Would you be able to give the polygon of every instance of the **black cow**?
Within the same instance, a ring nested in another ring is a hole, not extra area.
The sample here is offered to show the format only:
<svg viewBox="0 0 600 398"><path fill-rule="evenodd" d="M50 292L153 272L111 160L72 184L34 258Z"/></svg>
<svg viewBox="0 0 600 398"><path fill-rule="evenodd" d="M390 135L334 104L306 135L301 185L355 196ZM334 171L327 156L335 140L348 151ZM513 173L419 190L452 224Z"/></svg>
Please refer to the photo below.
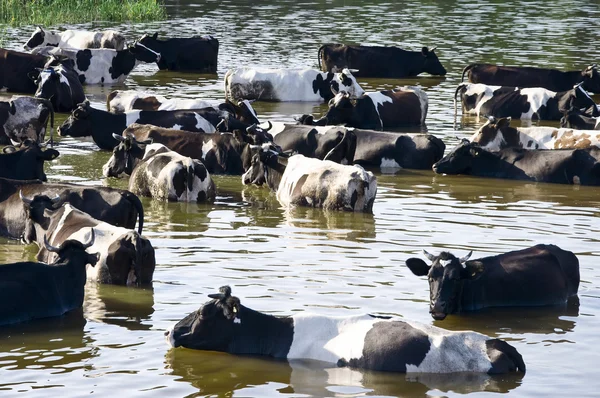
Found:
<svg viewBox="0 0 600 398"><path fill-rule="evenodd" d="M572 107L569 111L565 112L563 116L560 120L560 126L564 128L571 128L581 130L600 130L600 119L597 117L590 117L585 114L579 110Z"/></svg>
<svg viewBox="0 0 600 398"><path fill-rule="evenodd" d="M301 124L318 125L333 125L344 124L350 127L378 130L403 126L415 126L424 124L428 108L428 95L418 87L403 87L398 89L367 93L357 99L344 92L339 92L329 103L329 108L327 112L321 119L314 121L312 116L303 116L300 120Z"/></svg>
<svg viewBox="0 0 600 398"><path fill-rule="evenodd" d="M50 161L55 159L59 156L59 152L54 149L50 149L42 150L42 146L36 143L29 141L24 141L19 149L12 147L5 147L2 154L0 154L0 178L4 178L20 180L29 180L38 179L45 182L47 179L43 169L44 161Z"/></svg>
<svg viewBox="0 0 600 398"><path fill-rule="evenodd" d="M242 305L239 298L231 295L231 287L223 286L218 294L209 294L210 300L165 332L167 342L172 346L201 350L217 351L243 355L258 355L287 360L315 360L343 367L359 368L380 371L408 373L436 373L471 372L495 374L526 370L522 357L515 348L503 341L470 331L451 331L398 318L384 317L369 314L344 317L332 317L323 315L302 313L287 317L278 317L258 312ZM440 358L452 358L452 360L440 360Z"/></svg>
<svg viewBox="0 0 600 398"><path fill-rule="evenodd" d="M4 298L0 300L0 325L29 321L34 319L60 316L72 310L82 307L84 296L84 288L86 281L86 264L93 266L98 262L98 254L89 254L85 251L94 244L94 233L92 229L90 240L84 243L74 240L67 240L58 247L50 246L44 238L47 250L56 253L57 260L50 264L34 262L24 262L0 265L0 293Z"/></svg>
<svg viewBox="0 0 600 398"><path fill-rule="evenodd" d="M138 231L141 235L143 229L144 213L142 204L137 196L126 190L100 186L90 187L71 184L42 184L40 180L25 181L0 178L0 236L17 239L23 235L26 223L26 214L19 196L20 191L27 197L31 197L43 194L53 198L58 197L61 203L66 202L98 219L113 225L133 229L138 221Z"/></svg>
<svg viewBox="0 0 600 398"><path fill-rule="evenodd" d="M77 107L77 104L84 102L86 99L81 82L79 80L77 72L74 70L72 62L64 62L60 65L56 66L51 66L45 69L38 69L30 74L30 76L38 86L38 88L35 93L35 97L48 99L52 104L56 112L70 112Z"/></svg>
<svg viewBox="0 0 600 398"><path fill-rule="evenodd" d="M172 38L164 40L157 39L158 32L151 36L145 35L137 42L161 54L161 57L157 64L160 70L185 71L191 71L209 73L216 73L219 44L218 39L209 36L186 38Z"/></svg>
<svg viewBox="0 0 600 398"><path fill-rule="evenodd" d="M78 106L64 123L57 130L60 136L82 137L91 135L94 141L101 149L112 150L118 143L113 134L121 135L124 129L133 123L148 124L168 128L177 128L188 131L213 133L220 126L227 125L227 129L245 129L250 125L235 119L228 111L220 111L213 108L208 108L196 110L164 111L133 111L122 114L113 114L109 112L92 108L87 101Z"/></svg>
<svg viewBox="0 0 600 398"><path fill-rule="evenodd" d="M416 276L428 276L430 291L430 313L435 320L443 320L449 314L465 311L471 311L489 307L514 306L536 306L565 304L569 297L577 294L580 279L578 258L571 252L564 250L554 245L545 245L541 244L529 248L474 260L467 261L471 254L459 259L449 252L443 252L436 256L424 251L425 255L433 264L427 265L422 259L410 258L405 263Z"/></svg>
<svg viewBox="0 0 600 398"><path fill-rule="evenodd" d="M0 89L6 88L8 91L21 93L34 94L37 88L36 84L29 78L29 73L39 68L43 68L52 60L45 56L18 52L4 49L0 49Z"/></svg>
<svg viewBox="0 0 600 398"><path fill-rule="evenodd" d="M439 174L463 174L484 177L499 178L568 184L595 185L600 185L600 147L592 147L583 149L545 150L529 150L521 148L506 148L496 152L488 152L476 144L465 139L442 159L433 165L433 171Z"/></svg>
<svg viewBox="0 0 600 398"><path fill-rule="evenodd" d="M455 113L456 111L457 95L460 94L463 112L479 116L501 118L508 117L524 119L554 120L559 121L564 113L572 108L579 109L585 109L584 113L589 116L599 116L600 112L593 100L585 90L579 84L567 91L555 92L542 88L522 88L507 86L489 86L477 83L460 83L455 92Z"/></svg>
<svg viewBox="0 0 600 398"><path fill-rule="evenodd" d="M35 98L27 96L13 96L9 102L0 101L0 145L5 145L11 143L17 145L25 141L29 141L41 143L44 139L49 119L51 128L50 135L51 142L53 138L54 118L54 110L50 101L42 98Z"/></svg>
<svg viewBox="0 0 600 398"><path fill-rule="evenodd" d="M583 88L588 91L596 93L600 93L600 76L595 65L591 65L580 71L562 71L553 69L529 67L522 67L502 66L490 64L471 64L464 68L462 74L461 83L463 81L466 73L470 83L480 83L488 85L495 85L517 87L523 88L530 87L541 87L556 92L569 90L575 85L581 83Z"/></svg>
<svg viewBox="0 0 600 398"><path fill-rule="evenodd" d="M354 76L361 77L403 78L416 76L423 72L435 75L446 75L446 70L440 62L435 52L436 47L430 50L426 46L419 51L407 51L394 46L365 46L359 45L325 44L319 48L318 54L319 62L322 70L328 72L339 72L344 68L355 69Z"/></svg>

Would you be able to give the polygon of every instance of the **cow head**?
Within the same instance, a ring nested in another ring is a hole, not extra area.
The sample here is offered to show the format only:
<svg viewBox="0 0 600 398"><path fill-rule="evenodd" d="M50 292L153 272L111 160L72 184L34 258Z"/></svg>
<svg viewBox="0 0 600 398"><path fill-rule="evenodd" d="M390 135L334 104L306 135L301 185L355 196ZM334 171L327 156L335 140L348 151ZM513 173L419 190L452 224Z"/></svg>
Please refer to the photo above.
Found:
<svg viewBox="0 0 600 398"><path fill-rule="evenodd" d="M119 143L113 150L113 154L107 163L103 167L103 175L106 177L118 177L122 174L130 175L140 159L144 157L146 145L152 143L152 139L141 142L138 142L133 136L129 135L125 137L115 134L113 136Z"/></svg>
<svg viewBox="0 0 600 398"><path fill-rule="evenodd" d="M91 228L86 241L82 243L76 240L66 240L58 247L51 245L48 240L45 234L44 237L44 245L47 250L56 254L56 258L53 264L69 263L75 266L84 266L84 270L87 263L94 267L99 259L99 253L89 254L85 251L95 243L95 232L93 228Z"/></svg>
<svg viewBox="0 0 600 398"><path fill-rule="evenodd" d="M219 289L219 294L208 294L212 300L205 303L201 308L187 316L165 332L165 336L169 344L173 347L182 347L193 349L217 351L226 351L233 338L234 325L242 322L238 317L241 309L241 304L239 298L231 296L231 288L228 286L224 286Z"/></svg>
<svg viewBox="0 0 600 398"><path fill-rule="evenodd" d="M75 72L72 67L65 63L55 66L51 66L44 69L38 69L30 74L30 76L38 87L35 93L35 98L42 98L50 100L53 107L56 111L72 111L75 101L81 100L78 95L79 94L85 98L83 94L83 90ZM67 77L68 72L75 78L70 81ZM72 87L71 83L78 84L78 87Z"/></svg>
<svg viewBox="0 0 600 398"><path fill-rule="evenodd" d="M250 167L242 176L242 181L244 185L248 185L252 184L260 186L266 183L272 190L277 190L282 176L287 164L287 157L278 151L277 148L269 144L263 144L253 156Z"/></svg>
<svg viewBox="0 0 600 398"><path fill-rule="evenodd" d="M142 42L143 38L142 40L134 42L132 46L128 47L128 51L133 54L136 60L147 63L159 63L161 59L161 54L157 51L153 50L153 49Z"/></svg>
<svg viewBox="0 0 600 398"><path fill-rule="evenodd" d="M7 118L4 123L4 132L14 144L19 144L26 141L30 141L39 143L43 141L45 134L47 125L49 120L51 121L51 139L53 134L54 120L54 110L52 104L47 99L24 96L15 96L10 100Z"/></svg>
<svg viewBox="0 0 600 398"><path fill-rule="evenodd" d="M254 109L251 105L253 101L246 100L242 100L236 103L226 98L226 103L219 105L219 109L226 110L232 113L235 118L241 122L248 125L257 124L261 124ZM225 107L221 108L223 104Z"/></svg>
<svg viewBox="0 0 600 398"><path fill-rule="evenodd" d="M423 71L430 74L435 75L439 75L444 76L447 72L440 62L435 52L436 46L430 50L426 47L422 47L421 54L424 58Z"/></svg>
<svg viewBox="0 0 600 398"><path fill-rule="evenodd" d="M76 109L73 110L71 114L57 130L60 136L66 136L79 137L90 136L92 133L92 124L91 115L92 109L88 100L79 104L78 104Z"/></svg>
<svg viewBox="0 0 600 398"><path fill-rule="evenodd" d="M584 114L579 110L574 108L572 108L562 114L563 116L560 121L560 127L565 128L569 128L583 130L592 130L596 128L598 118L589 117Z"/></svg>
<svg viewBox="0 0 600 398"><path fill-rule="evenodd" d="M346 91L336 92L335 97L330 100L328 105L329 107L327 113L322 119L313 122L314 125L323 125L322 120L326 121L327 125L336 125L349 123L355 117L355 109L358 99Z"/></svg>
<svg viewBox="0 0 600 398"><path fill-rule="evenodd" d="M585 115L589 117L595 117L600 116L600 111L591 97L582 87L582 82L573 87L573 89L568 91L559 93L558 104L559 111L562 113L567 112L572 108L579 109Z"/></svg>
<svg viewBox="0 0 600 398"><path fill-rule="evenodd" d="M53 211L60 208L63 202L59 195L52 199L46 195L36 195L32 198L25 197L20 190L19 196L23 204L26 217L25 229L21 239L24 244L29 244L37 241L37 234L35 225L39 225L43 230L47 230L49 226L50 220L45 214L46 209Z"/></svg>
<svg viewBox="0 0 600 398"><path fill-rule="evenodd" d="M345 91L354 96L359 96L365 93L351 73L349 69L345 68L340 73L326 72L317 74L312 84L314 93L318 92L321 97L326 101L330 100L338 91Z"/></svg>
<svg viewBox="0 0 600 398"><path fill-rule="evenodd" d="M481 127L471 138L471 142L476 143L487 150L499 150L508 147L518 146L520 142L518 130L510 127L511 117L497 119L493 117L489 117L488 122Z"/></svg>
<svg viewBox="0 0 600 398"><path fill-rule="evenodd" d="M37 26L32 35L29 39L24 46L24 49L28 51L45 43L46 39L46 32L39 26ZM56 45L58 44L57 42Z"/></svg>
<svg viewBox="0 0 600 398"><path fill-rule="evenodd" d="M477 279L483 271L483 264L478 261L466 262L473 252L468 253L465 257L459 259L449 252L441 252L437 257L424 250L425 256L433 263L429 266L422 260L418 258L409 258L406 262L407 267L417 276L428 276L430 291L430 313L433 318L437 320L442 320L449 314L455 313L460 310L461 294L463 281L467 279L472 280Z"/></svg>
<svg viewBox="0 0 600 398"><path fill-rule="evenodd" d="M463 139L460 144L456 146L453 150L432 166L433 172L440 174L468 174L472 166L473 158L480 156L486 152L479 145L470 142L466 139Z"/></svg>
<svg viewBox="0 0 600 398"><path fill-rule="evenodd" d="M593 64L584 69L581 73L582 75L582 85L585 90L595 93L600 93L600 75L597 68L597 64Z"/></svg>

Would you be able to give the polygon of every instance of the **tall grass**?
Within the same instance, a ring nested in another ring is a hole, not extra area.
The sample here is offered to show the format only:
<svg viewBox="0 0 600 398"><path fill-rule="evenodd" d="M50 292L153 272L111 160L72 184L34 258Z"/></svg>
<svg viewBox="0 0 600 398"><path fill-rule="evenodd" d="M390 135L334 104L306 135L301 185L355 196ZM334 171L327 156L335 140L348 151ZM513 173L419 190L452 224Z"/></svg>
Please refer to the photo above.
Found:
<svg viewBox="0 0 600 398"><path fill-rule="evenodd" d="M0 0L0 22L14 26L30 24L49 26L65 23L76 23L98 21L133 21L137 22L142 21L160 20L166 18L166 11L160 0Z"/></svg>

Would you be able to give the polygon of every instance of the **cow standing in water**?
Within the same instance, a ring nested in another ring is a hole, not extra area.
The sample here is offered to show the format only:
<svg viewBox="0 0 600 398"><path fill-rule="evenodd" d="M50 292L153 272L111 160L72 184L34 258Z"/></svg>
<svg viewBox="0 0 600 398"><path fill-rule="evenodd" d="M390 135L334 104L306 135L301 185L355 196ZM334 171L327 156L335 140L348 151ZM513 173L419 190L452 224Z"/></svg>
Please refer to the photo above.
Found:
<svg viewBox="0 0 600 398"><path fill-rule="evenodd" d="M91 48L106 48L118 50L124 50L126 43L126 38L121 34L114 30L107 30L99 32L76 30L66 30L61 32L57 32L46 30L38 25L30 38L24 46L25 50L31 51L35 48L49 46L56 47L82 49Z"/></svg>

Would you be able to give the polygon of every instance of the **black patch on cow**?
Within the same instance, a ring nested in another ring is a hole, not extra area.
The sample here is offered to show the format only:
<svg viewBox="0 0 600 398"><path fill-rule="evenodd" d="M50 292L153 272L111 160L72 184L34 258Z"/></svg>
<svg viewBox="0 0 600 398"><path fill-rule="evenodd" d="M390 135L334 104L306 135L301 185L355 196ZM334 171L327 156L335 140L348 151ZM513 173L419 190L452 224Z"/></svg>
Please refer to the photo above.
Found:
<svg viewBox="0 0 600 398"><path fill-rule="evenodd" d="M39 31L34 34L32 38L28 41L26 45L30 48L32 49L39 46L44 43L45 32L41 31ZM52 44L47 44L50 45Z"/></svg>
<svg viewBox="0 0 600 398"><path fill-rule="evenodd" d="M187 178L188 172L187 168L182 165L180 161L176 163L180 166L173 176L173 184L177 198L181 197L182 194L188 189L187 184L188 183Z"/></svg>
<svg viewBox="0 0 600 398"><path fill-rule="evenodd" d="M85 75L81 74L79 74L78 77L81 84L85 84L86 79Z"/></svg>
<svg viewBox="0 0 600 398"><path fill-rule="evenodd" d="M198 202L204 202L208 199L207 198L206 192L201 190L198 194L197 201Z"/></svg>
<svg viewBox="0 0 600 398"><path fill-rule="evenodd" d="M332 87L337 93L338 91L339 93L340 89L339 85L337 81L332 81L330 87Z"/></svg>
<svg viewBox="0 0 600 398"><path fill-rule="evenodd" d="M110 72L112 78L115 79L122 75L128 75L132 71L135 66L135 56L131 52L127 50L117 51L117 55L113 58L111 66L109 69L109 74Z"/></svg>
<svg viewBox="0 0 600 398"><path fill-rule="evenodd" d="M362 357L357 359L343 360L338 361L338 366L346 366L381 371L389 371L405 373L408 364L418 366L422 363L431 346L428 335L404 322L400 321L394 321L392 322L378 322L373 325L372 329L367 332L364 343Z"/></svg>
<svg viewBox="0 0 600 398"><path fill-rule="evenodd" d="M199 181L203 181L206 179L207 175L206 167L204 167L204 165L197 163L194 166L194 174L201 180Z"/></svg>
<svg viewBox="0 0 600 398"><path fill-rule="evenodd" d="M105 79L104 77L101 77L101 83L104 83Z"/></svg>
<svg viewBox="0 0 600 398"><path fill-rule="evenodd" d="M333 97L333 93L331 90L331 84L335 73L328 72L325 79L321 73L318 74L313 81L313 92L316 93L318 92L321 97L322 97L324 101L328 101ZM338 89L339 91L339 84Z"/></svg>
<svg viewBox="0 0 600 398"><path fill-rule="evenodd" d="M355 207L355 205L358 199L358 191L356 190L354 190L351 197L351 206L353 210Z"/></svg>
<svg viewBox="0 0 600 398"><path fill-rule="evenodd" d="M76 61L77 69L80 71L87 71L91 63L92 53L89 49L87 49L83 50L77 51L76 56Z"/></svg>
<svg viewBox="0 0 600 398"><path fill-rule="evenodd" d="M526 367L520 353L512 346L506 342L499 339L491 339L486 341L486 352L492 365L491 369L487 372L490 374L497 374L513 372L517 370L524 372L526 371Z"/></svg>

